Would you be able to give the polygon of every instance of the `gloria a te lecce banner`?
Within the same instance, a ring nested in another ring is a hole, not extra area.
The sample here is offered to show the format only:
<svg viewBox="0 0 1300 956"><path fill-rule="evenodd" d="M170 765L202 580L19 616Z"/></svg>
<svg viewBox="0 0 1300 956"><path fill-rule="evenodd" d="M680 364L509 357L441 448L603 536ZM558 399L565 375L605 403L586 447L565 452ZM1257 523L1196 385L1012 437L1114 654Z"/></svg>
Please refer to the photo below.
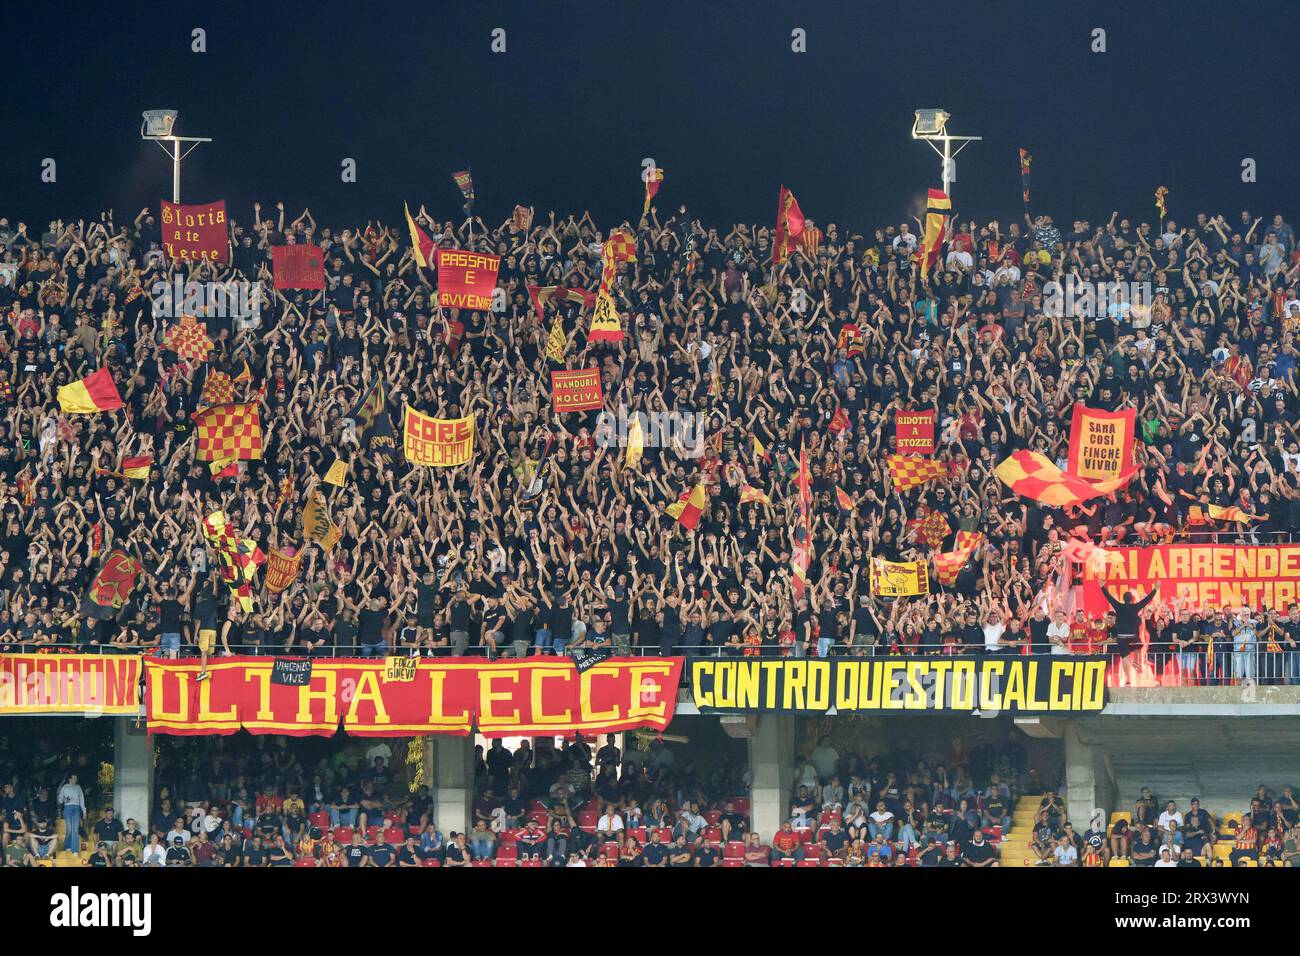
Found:
<svg viewBox="0 0 1300 956"><path fill-rule="evenodd" d="M548 734L597 733L642 728L665 729L673 717L683 662L681 658L610 658L580 672L570 657L488 662L478 658L417 659L413 674L396 672L385 659L315 659L304 686L284 685L273 680L275 658L222 659L208 662L209 678L200 682L198 661L151 659L146 660L147 723L149 732L185 735L230 734L238 730L294 736L331 735L339 729L361 736L466 735L475 727L487 737Z"/></svg>

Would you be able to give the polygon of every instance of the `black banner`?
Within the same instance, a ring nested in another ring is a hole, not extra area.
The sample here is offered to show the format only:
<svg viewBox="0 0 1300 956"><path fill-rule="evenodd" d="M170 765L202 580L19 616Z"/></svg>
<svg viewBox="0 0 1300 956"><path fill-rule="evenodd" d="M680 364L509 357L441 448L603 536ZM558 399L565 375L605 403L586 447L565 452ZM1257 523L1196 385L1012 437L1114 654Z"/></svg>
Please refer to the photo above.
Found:
<svg viewBox="0 0 1300 956"><path fill-rule="evenodd" d="M307 658L276 658L273 663L273 669L271 677L271 683L276 685L293 686L309 686L312 672L312 660Z"/></svg>
<svg viewBox="0 0 1300 956"><path fill-rule="evenodd" d="M902 712L1051 714L1056 713L1097 713L1105 706L1106 658L1077 656L1013 656L1008 654L973 657L935 656L901 656L821 659L811 658L758 659L754 658L695 659L688 662L693 701L701 713L801 712L806 713L887 713Z"/></svg>

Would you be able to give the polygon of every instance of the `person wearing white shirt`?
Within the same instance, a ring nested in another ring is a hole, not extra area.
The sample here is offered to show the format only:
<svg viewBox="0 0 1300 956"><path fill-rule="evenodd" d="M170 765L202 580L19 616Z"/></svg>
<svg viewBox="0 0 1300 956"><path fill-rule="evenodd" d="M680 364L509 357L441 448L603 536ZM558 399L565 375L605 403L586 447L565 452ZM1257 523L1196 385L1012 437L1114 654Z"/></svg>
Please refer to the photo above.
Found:
<svg viewBox="0 0 1300 956"><path fill-rule="evenodd" d="M77 775L71 774L67 782L58 790L57 801L61 807L66 826L65 849L74 853L79 852L80 823L85 811L85 795L77 780Z"/></svg>
<svg viewBox="0 0 1300 956"><path fill-rule="evenodd" d="M1170 822L1181 828L1183 822L1183 818L1181 813L1177 811L1175 801L1169 801L1164 812L1162 812L1158 819L1158 826L1161 831L1166 831L1170 829Z"/></svg>
<svg viewBox="0 0 1300 956"><path fill-rule="evenodd" d="M1178 865L1169 846L1162 846L1160 849L1160 855L1153 867L1175 867Z"/></svg>
<svg viewBox="0 0 1300 956"><path fill-rule="evenodd" d="M1063 611L1058 611L1053 614L1052 620L1046 631L1048 640L1051 645L1051 654L1058 656L1068 656L1070 652L1068 641L1070 628Z"/></svg>
<svg viewBox="0 0 1300 956"><path fill-rule="evenodd" d="M1062 837L1053 851L1054 866L1071 867L1078 865L1078 854L1077 849L1071 840L1067 837Z"/></svg>
<svg viewBox="0 0 1300 956"><path fill-rule="evenodd" d="M165 866L166 858L166 851L156 834L151 834L149 844L144 848L142 859L142 866L151 867L160 867Z"/></svg>
<svg viewBox="0 0 1300 956"><path fill-rule="evenodd" d="M600 818L597 824L597 832L609 834L611 835L624 829L624 822L620 815L616 813L613 805L607 806L606 814Z"/></svg>
<svg viewBox="0 0 1300 956"><path fill-rule="evenodd" d="M983 630L985 653L996 653L1004 650L1001 640L1007 628L1005 621L995 613L991 613L986 620Z"/></svg>

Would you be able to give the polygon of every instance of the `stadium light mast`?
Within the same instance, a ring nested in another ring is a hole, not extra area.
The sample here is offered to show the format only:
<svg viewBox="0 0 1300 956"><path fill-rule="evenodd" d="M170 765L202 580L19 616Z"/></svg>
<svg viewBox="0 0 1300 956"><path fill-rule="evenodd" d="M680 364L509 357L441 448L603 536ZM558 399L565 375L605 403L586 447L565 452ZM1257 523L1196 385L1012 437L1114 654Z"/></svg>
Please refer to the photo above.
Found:
<svg viewBox="0 0 1300 956"><path fill-rule="evenodd" d="M142 140L153 140L171 157L173 164L173 202L180 204L180 177L182 160L201 143L212 142L211 138L179 136L173 133L173 128L177 115L177 110L144 110L141 131ZM182 154L182 143L192 143Z"/></svg>
<svg viewBox="0 0 1300 956"><path fill-rule="evenodd" d="M983 140L978 136L963 136L951 135L946 132L946 123L950 117L949 113L941 109L917 109L915 113L915 118L911 138L925 140L941 158L942 191L950 196L950 183L956 179L955 170L955 156L970 143ZM953 143L959 144L955 150L951 147ZM942 149L936 144L942 142Z"/></svg>

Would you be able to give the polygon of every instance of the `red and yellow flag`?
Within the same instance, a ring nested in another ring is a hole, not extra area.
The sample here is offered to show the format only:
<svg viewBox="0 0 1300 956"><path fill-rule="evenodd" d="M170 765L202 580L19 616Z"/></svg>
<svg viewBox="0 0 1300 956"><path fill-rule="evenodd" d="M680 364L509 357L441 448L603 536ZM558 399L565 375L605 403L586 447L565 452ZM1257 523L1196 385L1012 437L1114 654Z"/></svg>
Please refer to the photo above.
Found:
<svg viewBox="0 0 1300 956"><path fill-rule="evenodd" d="M758 503L766 505L770 504L770 497L761 490L746 483L741 485L739 503L743 504L748 503Z"/></svg>
<svg viewBox="0 0 1300 956"><path fill-rule="evenodd" d="M805 218L792 192L782 185L779 191L777 220L773 248L773 265L780 265L787 261L794 241L801 237L805 229Z"/></svg>
<svg viewBox="0 0 1300 956"><path fill-rule="evenodd" d="M903 491L928 482L948 477L948 469L944 463L939 461L896 454L892 454L886 459L893 485L895 491Z"/></svg>
<svg viewBox="0 0 1300 956"><path fill-rule="evenodd" d="M951 207L951 200L943 190L930 189L928 193L928 202L925 229L920 256L921 276L924 281L937 260L944 240L948 213Z"/></svg>
<svg viewBox="0 0 1300 956"><path fill-rule="evenodd" d="M650 206L652 201L656 195L664 178L664 169L656 167L649 170L648 175L645 181L645 195L643 207L643 218L649 214Z"/></svg>
<svg viewBox="0 0 1300 956"><path fill-rule="evenodd" d="M995 473L1000 480L1018 494L1034 499L1050 506L1061 507L1079 504L1092 498L1108 494L1126 485L1138 469L1129 469L1118 478L1093 483L1066 474L1040 453L1022 450L1014 453L995 468Z"/></svg>
<svg viewBox="0 0 1300 956"><path fill-rule="evenodd" d="M193 417L197 435L197 460L212 462L227 458L239 460L261 460L263 450L263 436L258 405L252 403L219 405L195 413Z"/></svg>
<svg viewBox="0 0 1300 956"><path fill-rule="evenodd" d="M704 482L700 482L688 494L665 508L665 512L676 519L682 526L690 530L695 530L698 524L704 508L707 502L707 490Z"/></svg>
<svg viewBox="0 0 1300 956"><path fill-rule="evenodd" d="M944 586L954 585L960 572L983 539L982 533L971 531L958 531L956 537L954 549L948 552L936 552L933 557L936 574L940 584Z"/></svg>
<svg viewBox="0 0 1300 956"><path fill-rule="evenodd" d="M70 414L89 414L120 409L125 407L108 368L102 368L79 381L57 388L57 399L63 412Z"/></svg>
<svg viewBox="0 0 1300 956"><path fill-rule="evenodd" d="M409 210L409 205L404 202L405 217L408 225L412 244L412 255L418 265L427 268L432 260L434 251L434 244L432 240L414 221Z"/></svg>

